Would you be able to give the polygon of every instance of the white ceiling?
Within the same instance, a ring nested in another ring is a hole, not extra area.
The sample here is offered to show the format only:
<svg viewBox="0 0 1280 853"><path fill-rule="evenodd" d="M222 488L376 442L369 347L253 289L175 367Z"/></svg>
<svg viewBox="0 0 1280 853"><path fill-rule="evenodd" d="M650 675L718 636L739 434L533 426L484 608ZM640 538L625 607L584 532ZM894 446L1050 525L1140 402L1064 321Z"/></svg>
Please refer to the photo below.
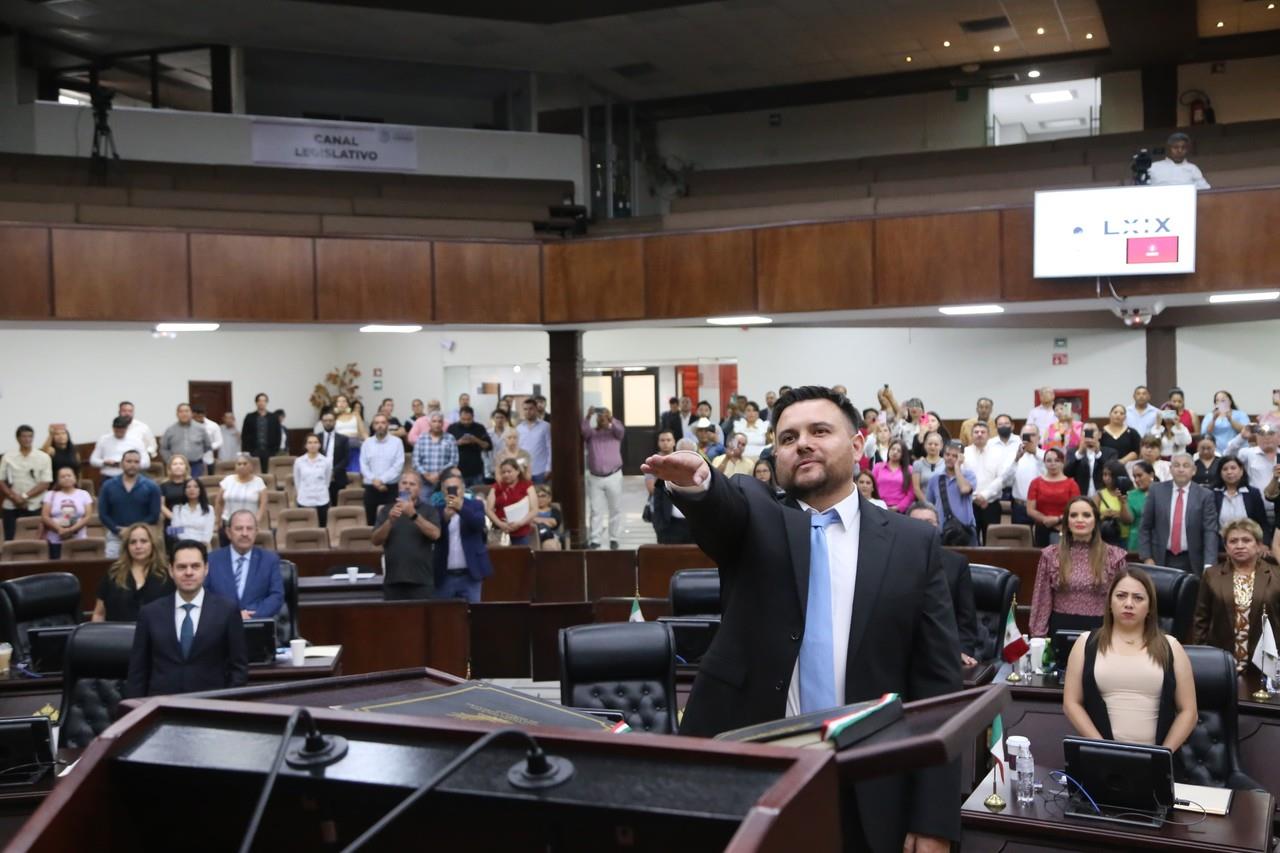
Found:
<svg viewBox="0 0 1280 853"><path fill-rule="evenodd" d="M1058 137L1076 130L1081 135L1087 135L1092 121L1097 120L1099 106L1098 83L1096 79L1078 79L1051 83L994 88L989 93L989 113L1002 125L1021 124L1030 141L1040 138ZM1029 95L1036 93L1070 91L1074 97L1070 100L1058 103L1038 104L1031 101ZM1044 127L1044 122L1065 122L1073 120L1078 122L1078 127Z"/></svg>

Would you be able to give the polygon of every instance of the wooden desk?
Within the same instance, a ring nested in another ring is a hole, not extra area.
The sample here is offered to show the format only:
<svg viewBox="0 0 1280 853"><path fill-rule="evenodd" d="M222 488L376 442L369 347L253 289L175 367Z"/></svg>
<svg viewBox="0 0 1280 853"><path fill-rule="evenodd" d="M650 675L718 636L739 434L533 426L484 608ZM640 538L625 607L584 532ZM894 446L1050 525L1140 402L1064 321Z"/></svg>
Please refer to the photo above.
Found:
<svg viewBox="0 0 1280 853"><path fill-rule="evenodd" d="M383 575L376 574L371 578L362 578L353 583L343 577L336 579L330 576L321 576L299 577L298 582L298 598L301 606L324 602L345 602L379 600L383 600Z"/></svg>
<svg viewBox="0 0 1280 853"><path fill-rule="evenodd" d="M1054 799L1059 786L1047 778L1050 768L1037 766L1036 778L1045 784L1032 803L1020 806L1012 795L1006 796L1008 806L998 814L986 808L983 801L993 790L990 773L975 789L962 806L963 837L961 845L964 853L998 853L1014 849L1020 852L1071 850L1153 850L1192 853L1219 851L1269 853L1271 844L1271 820L1275 801L1269 793L1253 791L1235 791L1229 815L1204 817L1190 812L1175 811L1170 819L1187 823L1201 821L1194 826L1169 825L1156 829L1063 816L1061 799Z"/></svg>
<svg viewBox="0 0 1280 853"><path fill-rule="evenodd" d="M422 692L463 683L464 679L449 673L430 668L412 668L320 679L305 682L279 683L268 685L254 685L193 695L209 698L326 708L340 704L369 703L396 696L417 692ZM124 705L131 709L142 703L127 699Z"/></svg>
<svg viewBox="0 0 1280 853"><path fill-rule="evenodd" d="M640 595L646 597L669 598L670 578L676 571L697 568L715 568L716 564L695 545L642 545L637 550L637 581Z"/></svg>
<svg viewBox="0 0 1280 853"><path fill-rule="evenodd" d="M586 551L582 550L538 551L534 560L534 601L539 603L586 602Z"/></svg>
<svg viewBox="0 0 1280 853"><path fill-rule="evenodd" d="M486 602L497 601L522 601L527 602L533 600L534 582L534 572L533 553L530 548L523 546L515 547L492 547L488 549L490 560L494 570L493 574L482 583L481 592L482 600Z"/></svg>
<svg viewBox="0 0 1280 853"><path fill-rule="evenodd" d="M381 575L382 570L381 566L382 554L381 550L343 550L333 549L323 550L279 551L280 558L295 563L300 578L307 577L327 576L344 571L347 566L358 566L363 571L372 571Z"/></svg>
<svg viewBox="0 0 1280 853"><path fill-rule="evenodd" d="M355 674L417 666L430 666L462 675L466 674L469 649L468 604L460 600L394 602L376 601L336 602L319 602L299 608L299 634L317 645L344 644L344 670Z"/></svg>

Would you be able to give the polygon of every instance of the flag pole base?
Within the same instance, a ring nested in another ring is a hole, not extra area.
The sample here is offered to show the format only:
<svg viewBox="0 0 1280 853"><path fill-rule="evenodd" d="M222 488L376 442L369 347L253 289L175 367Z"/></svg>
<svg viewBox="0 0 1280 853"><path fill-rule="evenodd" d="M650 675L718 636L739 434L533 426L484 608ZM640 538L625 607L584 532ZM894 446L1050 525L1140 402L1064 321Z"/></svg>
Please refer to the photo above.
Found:
<svg viewBox="0 0 1280 853"><path fill-rule="evenodd" d="M1023 680L1021 675L1017 671L1013 671L1007 675L1006 680L1011 683L1015 683L1019 682Z"/></svg>
<svg viewBox="0 0 1280 853"><path fill-rule="evenodd" d="M989 809L993 811L1001 811L1006 807L1007 803L998 793L994 792L984 800L984 805Z"/></svg>
<svg viewBox="0 0 1280 853"><path fill-rule="evenodd" d="M1264 689L1260 689L1251 694L1251 698L1255 701L1260 702L1268 702L1273 695Z"/></svg>

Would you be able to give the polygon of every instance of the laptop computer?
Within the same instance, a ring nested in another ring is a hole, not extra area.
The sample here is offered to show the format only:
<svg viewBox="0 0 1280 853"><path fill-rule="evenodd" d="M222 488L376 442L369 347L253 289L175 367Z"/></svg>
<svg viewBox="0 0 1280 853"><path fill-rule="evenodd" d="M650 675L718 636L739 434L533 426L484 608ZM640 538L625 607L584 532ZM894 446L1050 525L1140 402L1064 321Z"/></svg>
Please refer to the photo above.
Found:
<svg viewBox="0 0 1280 853"><path fill-rule="evenodd" d="M28 628L28 641L31 661L30 670L41 675L62 674L66 648L70 634L74 631L76 626L47 626Z"/></svg>
<svg viewBox="0 0 1280 853"><path fill-rule="evenodd" d="M1162 747L1071 737L1063 739L1066 773L1076 784L1071 783L1066 815L1093 820L1110 821L1148 827L1162 826L1174 801L1172 752Z"/></svg>
<svg viewBox="0 0 1280 853"><path fill-rule="evenodd" d="M0 788L18 787L32 785L41 779L53 768L54 760L50 719L43 716L0 718Z"/></svg>
<svg viewBox="0 0 1280 853"><path fill-rule="evenodd" d="M245 620L244 624L247 658L250 665L267 665L274 664L276 651L276 624L274 619L268 618Z"/></svg>

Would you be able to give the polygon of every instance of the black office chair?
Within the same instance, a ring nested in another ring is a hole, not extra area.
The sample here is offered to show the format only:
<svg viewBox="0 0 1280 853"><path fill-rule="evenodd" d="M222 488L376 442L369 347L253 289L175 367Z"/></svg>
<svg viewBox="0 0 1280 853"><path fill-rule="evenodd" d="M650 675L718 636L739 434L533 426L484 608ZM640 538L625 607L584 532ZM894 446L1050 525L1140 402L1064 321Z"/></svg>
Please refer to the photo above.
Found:
<svg viewBox="0 0 1280 853"><path fill-rule="evenodd" d="M1020 584L1019 578L1008 570L988 565L970 563L970 571L979 631L977 656L980 661L990 661L1000 656L1000 641L1003 636L1006 618Z"/></svg>
<svg viewBox="0 0 1280 853"><path fill-rule="evenodd" d="M1177 753L1179 780L1198 785L1245 790L1262 790L1263 786L1242 771L1240 763L1238 739L1237 680L1234 656L1218 647L1189 645L1184 647L1191 662L1196 692L1198 711L1197 724Z"/></svg>
<svg viewBox="0 0 1280 853"><path fill-rule="evenodd" d="M1172 635L1184 644L1191 642L1192 627L1200 579L1193 573L1179 569L1154 565L1130 564L1133 568L1143 569L1151 577L1156 593L1156 602L1161 630Z"/></svg>
<svg viewBox="0 0 1280 853"><path fill-rule="evenodd" d="M62 746L82 748L112 723L125 686L135 627L134 623L116 622L90 622L79 625L68 639L63 671L63 690L59 718L60 727L59 742Z"/></svg>
<svg viewBox="0 0 1280 853"><path fill-rule="evenodd" d="M672 616L694 616L717 615L723 612L720 596L720 577L717 569L689 569L676 572L671 577L669 588Z"/></svg>
<svg viewBox="0 0 1280 853"><path fill-rule="evenodd" d="M561 704L571 707L620 711L633 731L673 734L677 731L677 700L675 688L675 654L672 633L666 625L657 622L586 624L563 629L559 633Z"/></svg>
<svg viewBox="0 0 1280 853"><path fill-rule="evenodd" d="M77 624L80 611L80 583L75 575L63 572L54 572L23 576L0 583L0 620L4 638L13 648L13 661L27 661L30 656L28 629L39 627L72 626Z"/></svg>
<svg viewBox="0 0 1280 853"><path fill-rule="evenodd" d="M284 590L284 604L275 618L276 623L277 645L281 647L289 645L289 641L299 637L297 621L298 607L298 571L296 565L291 561L281 559L280 566Z"/></svg>

